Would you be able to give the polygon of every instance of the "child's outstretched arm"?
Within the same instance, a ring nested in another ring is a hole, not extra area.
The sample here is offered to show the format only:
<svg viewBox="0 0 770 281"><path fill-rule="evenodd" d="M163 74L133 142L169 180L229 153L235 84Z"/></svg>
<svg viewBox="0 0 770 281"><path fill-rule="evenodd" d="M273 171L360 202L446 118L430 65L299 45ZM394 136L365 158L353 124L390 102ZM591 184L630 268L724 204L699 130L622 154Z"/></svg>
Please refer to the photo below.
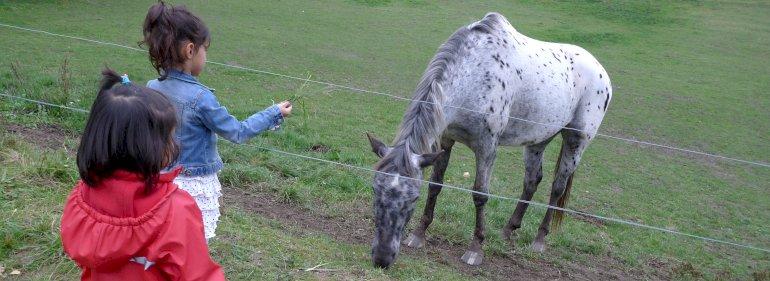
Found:
<svg viewBox="0 0 770 281"><path fill-rule="evenodd" d="M211 93L205 93L199 101L196 109L204 125L219 135L228 140L235 143L243 143L264 131L276 127L282 123L284 115L288 115L291 110L291 104L287 102L271 106L264 110L256 113L244 120L240 121L229 113L225 107L219 104L215 96Z"/></svg>

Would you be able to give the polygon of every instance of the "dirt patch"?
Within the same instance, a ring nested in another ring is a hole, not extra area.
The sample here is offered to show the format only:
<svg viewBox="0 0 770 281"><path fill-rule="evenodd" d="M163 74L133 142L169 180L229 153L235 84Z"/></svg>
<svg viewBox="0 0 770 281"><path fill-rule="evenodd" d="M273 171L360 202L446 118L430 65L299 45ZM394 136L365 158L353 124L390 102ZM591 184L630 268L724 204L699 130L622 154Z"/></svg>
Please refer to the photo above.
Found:
<svg viewBox="0 0 770 281"><path fill-rule="evenodd" d="M459 260L465 249L464 245L457 245L429 236L425 247L418 249L402 247L402 255L427 259L455 268L463 274L470 276L476 276L499 280L553 280L558 279L581 280L618 280L639 279L664 280L669 278L662 271L651 275L636 269L629 269L620 262L605 256L595 256L586 263L568 262L558 265L551 264L543 259L529 260L514 254L517 249L508 254L488 254L480 267L470 267ZM249 192L233 187L224 187L224 201L228 204L236 204L248 211L280 222L293 228L294 234L307 235L318 232L326 234L342 242L369 245L373 231L371 221L361 216L333 217L283 201L274 194L267 192Z"/></svg>
<svg viewBox="0 0 770 281"><path fill-rule="evenodd" d="M325 153L330 151L330 149L328 146L321 144L315 144L308 150L312 152Z"/></svg>
<svg viewBox="0 0 770 281"><path fill-rule="evenodd" d="M0 122L0 127L8 133L13 134L18 136L26 142L42 148L54 150L64 148L68 151L72 151L71 147L66 146L67 139L76 138L76 135L58 126L49 124L39 124L35 127L28 127L16 124L8 124Z"/></svg>
<svg viewBox="0 0 770 281"><path fill-rule="evenodd" d="M617 280L638 279L665 280L669 278L663 263L653 263L650 267L656 271L651 275L636 269L629 269L617 260L604 256L594 256L587 262L566 262L556 265L543 259L526 259L515 253L520 249L515 249L504 254L488 253L483 264L478 267L471 267L461 262L459 258L465 250L465 245L454 244L437 237L429 236L425 247L418 249L402 247L402 254L423 259L432 260L456 269L463 274L473 277L477 276L499 280L553 280L558 279L581 280ZM229 204L236 204L248 211L280 222L285 225L291 226L296 235L311 235L315 233L323 233L343 242L364 245L369 245L373 231L371 221L364 216L332 216L304 208L291 203L287 203L276 194L266 191L250 192L234 187L225 187L224 192L224 200ZM0 119L0 129L16 135L34 145L49 149L59 149L66 148L66 140L78 136L58 126L42 124L35 128L3 123ZM686 266L677 268L682 275L698 276L698 272ZM759 277L765 277L766 272L761 272ZM575 217L581 220L591 220L586 218ZM363 205L357 209L367 208Z"/></svg>

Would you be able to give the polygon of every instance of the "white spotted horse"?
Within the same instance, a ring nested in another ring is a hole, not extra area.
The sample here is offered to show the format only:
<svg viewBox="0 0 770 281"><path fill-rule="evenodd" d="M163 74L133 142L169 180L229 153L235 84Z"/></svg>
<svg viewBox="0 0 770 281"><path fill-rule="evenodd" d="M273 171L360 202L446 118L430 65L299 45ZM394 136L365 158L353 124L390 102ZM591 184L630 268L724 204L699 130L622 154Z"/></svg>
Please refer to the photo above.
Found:
<svg viewBox="0 0 770 281"><path fill-rule="evenodd" d="M474 152L476 164L474 190L487 194L490 177L498 146L523 146L525 167L522 200L530 200L542 178L543 152L551 140L560 132L562 143L548 205L564 207L569 196L573 174L585 150L600 126L612 96L610 80L604 69L590 53L578 46L540 41L521 34L500 14L490 12L481 20L459 29L442 45L429 64L416 88L392 146L387 145L368 134L373 151L381 158L374 168L379 171L373 178L375 231L372 246L372 261L376 266L387 268L393 263L400 248L402 234L412 215L420 188L423 168L433 165L430 181L442 184L454 142L462 142ZM489 196L473 193L476 223L470 247L460 259L471 265L481 264L483 257L482 244L485 237L484 207ZM424 246L426 230L432 221L434 209L442 185L430 184L423 215L417 227L404 242L408 246L418 248ZM535 251L544 252L546 236L552 224L557 228L563 214L549 207L531 247ZM503 237L510 240L512 235L520 226L528 204L519 202L503 231Z"/></svg>

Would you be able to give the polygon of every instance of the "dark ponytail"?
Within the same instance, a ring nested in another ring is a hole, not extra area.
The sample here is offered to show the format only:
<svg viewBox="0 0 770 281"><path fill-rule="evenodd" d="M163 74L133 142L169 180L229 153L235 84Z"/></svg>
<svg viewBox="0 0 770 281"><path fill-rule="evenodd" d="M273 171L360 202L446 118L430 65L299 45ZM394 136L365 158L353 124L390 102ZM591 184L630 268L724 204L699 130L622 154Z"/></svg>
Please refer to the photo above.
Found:
<svg viewBox="0 0 770 281"><path fill-rule="evenodd" d="M105 68L102 72L102 79L100 85L99 94L100 94L105 91L110 89L115 85L121 82L122 78L114 71L108 68Z"/></svg>
<svg viewBox="0 0 770 281"><path fill-rule="evenodd" d="M138 44L147 46L150 60L153 66L161 77L161 80L165 79L167 70L185 62L185 58L182 52L182 45L188 42L193 43L196 49L202 47L206 47L210 40L209 30L203 21L188 10L183 6L179 6L175 7L164 3L163 1L159 1L158 3L150 7L146 16L143 26L143 40Z"/></svg>

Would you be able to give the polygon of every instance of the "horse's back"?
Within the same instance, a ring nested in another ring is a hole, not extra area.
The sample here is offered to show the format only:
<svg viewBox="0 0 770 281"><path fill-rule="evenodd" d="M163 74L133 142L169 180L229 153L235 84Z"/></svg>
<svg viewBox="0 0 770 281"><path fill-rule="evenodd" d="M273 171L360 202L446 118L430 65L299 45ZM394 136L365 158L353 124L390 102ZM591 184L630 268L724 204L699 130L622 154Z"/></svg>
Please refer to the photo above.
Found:
<svg viewBox="0 0 770 281"><path fill-rule="evenodd" d="M507 145L523 145L544 141L560 131L562 127L569 125L577 120L589 126L592 122L597 129L609 101L611 89L606 73L591 54L578 46L540 41L518 33L502 15L491 13L480 21L458 30L450 39L457 46L456 55L444 75L445 108L448 134L456 139L470 140L488 135L499 137L499 143ZM595 90L607 95L593 96L586 94ZM588 108L589 102L592 107L600 103L599 111Z"/></svg>

